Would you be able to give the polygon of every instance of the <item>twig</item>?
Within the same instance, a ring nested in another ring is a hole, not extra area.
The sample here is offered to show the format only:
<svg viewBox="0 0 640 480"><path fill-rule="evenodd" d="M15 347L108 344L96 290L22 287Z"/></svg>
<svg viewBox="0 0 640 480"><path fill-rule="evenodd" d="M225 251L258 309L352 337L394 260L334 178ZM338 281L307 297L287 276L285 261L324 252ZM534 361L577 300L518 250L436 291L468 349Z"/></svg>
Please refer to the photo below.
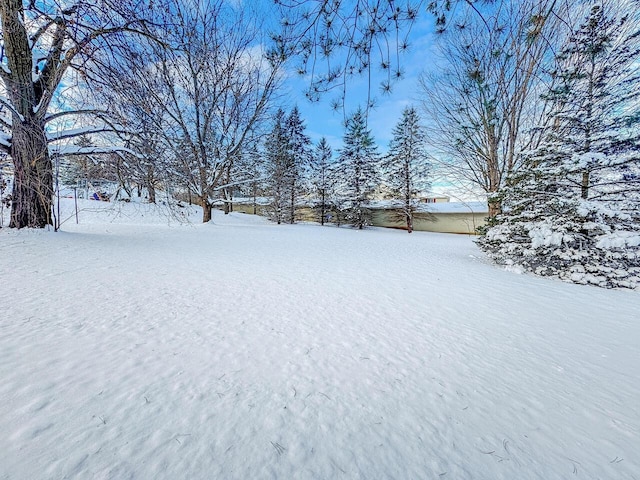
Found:
<svg viewBox="0 0 640 480"><path fill-rule="evenodd" d="M275 443L271 441L272 442L270 442L276 451L278 455L279 456L283 454L286 449L285 447L276 442Z"/></svg>

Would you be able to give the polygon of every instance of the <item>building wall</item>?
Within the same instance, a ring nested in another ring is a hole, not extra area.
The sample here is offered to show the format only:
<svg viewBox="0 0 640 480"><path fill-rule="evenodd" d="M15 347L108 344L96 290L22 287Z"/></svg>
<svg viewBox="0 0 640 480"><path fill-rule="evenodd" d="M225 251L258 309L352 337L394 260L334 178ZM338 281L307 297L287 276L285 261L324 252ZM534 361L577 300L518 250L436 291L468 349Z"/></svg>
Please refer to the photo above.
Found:
<svg viewBox="0 0 640 480"><path fill-rule="evenodd" d="M415 231L422 231L465 234L475 234L477 227L484 225L487 212L419 212L414 214L414 221L413 226ZM372 209L372 222L373 226L392 228L406 229L406 224L401 215L390 209ZM296 221L319 222L318 214L311 207L301 207L296 210ZM233 211L242 213L253 214L253 205L234 203ZM257 211L259 215L267 216L267 206L257 205ZM336 215L332 215L334 220Z"/></svg>
<svg viewBox="0 0 640 480"><path fill-rule="evenodd" d="M416 214L414 217L414 229L417 231L426 231L447 233L476 234L478 227L485 225L488 213L479 213L475 212L463 213L443 213L430 214L432 218L428 218L423 214Z"/></svg>
<svg viewBox="0 0 640 480"><path fill-rule="evenodd" d="M468 212L439 212L427 213L419 212L414 214L413 225L414 231L423 231L447 233L470 234L476 234L476 228L485 224L485 219L488 213ZM406 222L402 217L392 210L372 210L372 222L374 226L406 229Z"/></svg>
<svg viewBox="0 0 640 480"><path fill-rule="evenodd" d="M253 204L233 203L233 211L243 213L250 214L254 214L254 208ZM263 216L267 216L266 206L262 205L256 205L256 214Z"/></svg>

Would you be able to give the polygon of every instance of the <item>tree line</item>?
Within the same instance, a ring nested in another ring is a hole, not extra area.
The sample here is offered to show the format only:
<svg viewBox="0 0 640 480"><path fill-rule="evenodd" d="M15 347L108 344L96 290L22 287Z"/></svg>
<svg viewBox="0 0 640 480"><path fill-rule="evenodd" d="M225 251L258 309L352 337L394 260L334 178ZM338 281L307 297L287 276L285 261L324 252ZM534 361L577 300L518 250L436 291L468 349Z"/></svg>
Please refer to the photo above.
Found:
<svg viewBox="0 0 640 480"><path fill-rule="evenodd" d="M255 213L266 210L275 223L295 223L300 207L314 208L319 223L351 224L360 229L371 224L371 202L378 200L397 210L408 231L412 232L413 216L420 199L430 189L430 163L426 148L424 128L415 107L407 107L392 132L393 138L386 153L379 152L362 110L358 110L345 121L344 147L334 152L324 136L313 146L297 107L287 113L280 107L269 121L270 129L252 138L227 164L219 187L207 196L211 208L215 205L226 213L232 212L234 203L253 201ZM199 165L183 150L183 157L171 155L163 157L162 141L149 139L149 131L145 129L145 138L151 143L143 144L149 151L147 156L139 155L143 148L130 152L118 152L107 155L87 153L59 157L55 162L55 184L80 189L80 197L89 198L91 193L106 184L117 189L112 199L128 201L137 195L150 203L157 203L157 190L165 193L161 200L177 200L202 205L202 199L191 186L191 170ZM81 151L90 153L95 143L89 135L82 135L74 144ZM204 211L203 221L208 222L210 213ZM191 161L191 168L183 168Z"/></svg>
<svg viewBox="0 0 640 480"><path fill-rule="evenodd" d="M400 212L408 231L412 232L413 218L420 195L428 191L430 184L429 159L426 149L424 130L415 107L407 107L393 130L393 138L385 155L379 152L362 110L358 109L346 121L342 147L335 154L324 136L314 147L305 132L305 124L295 106L288 115L281 108L275 115L272 127L262 144L252 151L252 168L242 170L253 174L253 180L238 183L238 191L244 196L263 196L271 218L278 223L295 223L296 209L303 205L315 209L319 223L349 224L359 229L371 224L371 203L375 200L385 200Z"/></svg>

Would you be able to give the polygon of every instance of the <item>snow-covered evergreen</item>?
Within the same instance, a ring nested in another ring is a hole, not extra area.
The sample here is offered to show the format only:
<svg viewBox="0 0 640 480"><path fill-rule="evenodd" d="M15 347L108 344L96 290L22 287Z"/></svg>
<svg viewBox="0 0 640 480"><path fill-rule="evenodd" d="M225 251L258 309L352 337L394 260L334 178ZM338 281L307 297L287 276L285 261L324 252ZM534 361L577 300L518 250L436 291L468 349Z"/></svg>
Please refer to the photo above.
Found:
<svg viewBox="0 0 640 480"><path fill-rule="evenodd" d="M336 171L340 173L337 181L339 185L339 194L342 198L340 210L346 210L346 220L355 227L361 229L370 224L370 212L368 206L378 178L376 166L379 156L371 133L367 126L365 113L359 108L346 122L346 130L343 140L343 147L340 152Z"/></svg>
<svg viewBox="0 0 640 480"><path fill-rule="evenodd" d="M409 234L413 229L413 216L416 206L416 195L427 190L429 186L428 176L429 172L428 158L425 147L425 135L424 130L420 123L419 115L414 107L408 107L402 112L402 117L393 130L393 138L390 143L389 152L383 162L384 183L401 209Z"/></svg>
<svg viewBox="0 0 640 480"><path fill-rule="evenodd" d="M266 141L266 156L267 190L272 199L271 206L272 219L279 223L286 222L295 223L295 210L297 198L302 188L301 180L305 169L308 165L311 153L309 148L310 140L305 131L305 126L297 107L294 107L290 114L286 116L282 108L277 111L274 121L274 125Z"/></svg>
<svg viewBox="0 0 640 480"><path fill-rule="evenodd" d="M612 287L640 287L640 126L638 79L639 32L629 17L617 15L602 5L594 5L581 26L568 40L557 58L557 69L554 73L554 83L544 100L552 102L553 113L540 146L526 155L525 168L510 179L510 186L503 192L506 211L479 243L500 263L516 265L542 275L553 275L569 281Z"/></svg>
<svg viewBox="0 0 640 480"><path fill-rule="evenodd" d="M310 149L311 140L305 132L305 125L296 106L292 110L286 120L286 132L288 148L287 182L288 182L289 200L287 207L287 220L291 223L295 223L295 207L297 198L302 186L301 178L310 161L311 152Z"/></svg>
<svg viewBox="0 0 640 480"><path fill-rule="evenodd" d="M333 156L333 152L325 137L322 137L316 146L312 156L309 171L309 177L311 190L315 201L315 205L318 212L320 222L323 226L327 219L330 203L329 199L331 192L332 178L330 174L330 170Z"/></svg>
<svg viewBox="0 0 640 480"><path fill-rule="evenodd" d="M284 218L284 211L286 207L288 186L288 175L289 161L287 135L286 136L285 114L283 110L279 109L275 116L273 126L265 142L266 165L265 167L267 176L266 185L267 190L271 198L270 209L271 219L275 221L279 224L283 222Z"/></svg>

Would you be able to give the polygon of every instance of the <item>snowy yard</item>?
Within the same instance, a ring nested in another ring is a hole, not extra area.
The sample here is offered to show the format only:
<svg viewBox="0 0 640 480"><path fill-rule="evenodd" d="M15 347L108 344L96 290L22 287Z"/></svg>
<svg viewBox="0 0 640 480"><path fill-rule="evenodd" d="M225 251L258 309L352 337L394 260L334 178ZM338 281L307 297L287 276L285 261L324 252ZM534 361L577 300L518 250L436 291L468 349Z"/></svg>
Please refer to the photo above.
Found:
<svg viewBox="0 0 640 480"><path fill-rule="evenodd" d="M69 220L60 232L0 229L0 271L3 281L0 332L0 479L313 479L640 479L640 292L625 290L606 290L513 273L491 265L469 237L372 229L366 231L310 225L276 226L254 216L216 215L212 224L179 225L134 204L118 206L119 212L81 212L79 226ZM93 210L113 205L86 201Z"/></svg>

